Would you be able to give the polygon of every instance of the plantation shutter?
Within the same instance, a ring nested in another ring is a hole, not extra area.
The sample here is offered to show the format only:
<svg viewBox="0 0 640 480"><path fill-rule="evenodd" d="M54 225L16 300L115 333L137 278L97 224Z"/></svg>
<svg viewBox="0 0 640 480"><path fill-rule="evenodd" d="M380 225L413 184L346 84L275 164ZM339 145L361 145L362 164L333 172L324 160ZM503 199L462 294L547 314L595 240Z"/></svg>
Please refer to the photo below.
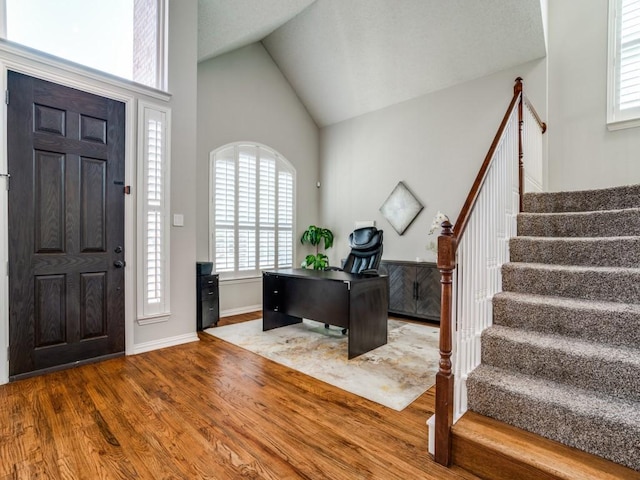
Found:
<svg viewBox="0 0 640 480"><path fill-rule="evenodd" d="M262 269L285 268L293 266L294 172L287 162L267 147L241 143L237 143L220 148L211 154L211 257L216 272L221 273L221 279L259 276Z"/></svg>
<svg viewBox="0 0 640 480"><path fill-rule="evenodd" d="M620 20L619 81L619 108L621 111L640 107L640 0L622 0Z"/></svg>
<svg viewBox="0 0 640 480"><path fill-rule="evenodd" d="M235 147L230 147L219 152L216 156L214 163L214 179L215 185L214 206L214 221L215 225L214 244L214 262L217 272L230 272L234 270L235 260L235 204L236 176Z"/></svg>
<svg viewBox="0 0 640 480"><path fill-rule="evenodd" d="M640 125L640 0L610 0L609 27L609 59L607 120L610 130Z"/></svg>
<svg viewBox="0 0 640 480"><path fill-rule="evenodd" d="M289 268L293 266L293 221L294 217L293 213L294 203L293 176L291 172L283 170L279 172L278 179L278 243L279 247L278 252L278 268Z"/></svg>
<svg viewBox="0 0 640 480"><path fill-rule="evenodd" d="M142 305L139 305L139 317L147 317L167 314L169 310L169 270L169 249L168 220L169 208L168 185L169 157L167 132L169 111L141 103L139 113L141 119L139 133L142 140L140 158L142 183L140 216L142 237L140 277Z"/></svg>

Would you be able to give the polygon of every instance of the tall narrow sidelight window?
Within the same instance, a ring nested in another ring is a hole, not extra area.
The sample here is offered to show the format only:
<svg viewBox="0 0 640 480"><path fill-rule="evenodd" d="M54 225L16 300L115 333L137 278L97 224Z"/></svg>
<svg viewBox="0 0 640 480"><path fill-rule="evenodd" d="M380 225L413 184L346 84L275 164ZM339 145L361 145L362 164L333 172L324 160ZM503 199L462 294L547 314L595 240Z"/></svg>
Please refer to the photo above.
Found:
<svg viewBox="0 0 640 480"><path fill-rule="evenodd" d="M610 129L640 126L640 0L610 0L609 21L609 61L608 84L608 107L607 120Z"/></svg>
<svg viewBox="0 0 640 480"><path fill-rule="evenodd" d="M234 143L215 150L210 156L210 257L215 269L222 279L256 277L264 269L293 267L294 245L293 241L295 196L295 170L281 155L266 146L248 143Z"/></svg>
<svg viewBox="0 0 640 480"><path fill-rule="evenodd" d="M167 315L170 311L169 304L169 146L168 138L170 110L140 102L139 107L139 134L140 138L139 165L139 231L142 237L139 248L139 300L138 317L143 318Z"/></svg>

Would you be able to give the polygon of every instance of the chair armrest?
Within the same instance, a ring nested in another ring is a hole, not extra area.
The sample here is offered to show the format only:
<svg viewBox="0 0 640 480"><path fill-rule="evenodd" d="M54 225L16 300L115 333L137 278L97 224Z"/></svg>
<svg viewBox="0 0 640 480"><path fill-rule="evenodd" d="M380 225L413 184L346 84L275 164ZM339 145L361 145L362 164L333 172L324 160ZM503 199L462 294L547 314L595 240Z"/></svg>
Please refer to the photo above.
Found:
<svg viewBox="0 0 640 480"><path fill-rule="evenodd" d="M379 275L379 273L377 269L365 269L360 272L360 274L364 275L375 276Z"/></svg>

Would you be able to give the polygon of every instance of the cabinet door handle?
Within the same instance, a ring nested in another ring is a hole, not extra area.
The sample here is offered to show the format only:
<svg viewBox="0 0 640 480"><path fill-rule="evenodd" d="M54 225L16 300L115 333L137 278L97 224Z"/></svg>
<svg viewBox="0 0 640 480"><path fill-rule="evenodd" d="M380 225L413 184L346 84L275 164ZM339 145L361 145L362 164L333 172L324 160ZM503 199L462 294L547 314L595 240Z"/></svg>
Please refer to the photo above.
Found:
<svg viewBox="0 0 640 480"><path fill-rule="evenodd" d="M418 298L418 283L419 282L415 281L413 283L413 297L416 301Z"/></svg>

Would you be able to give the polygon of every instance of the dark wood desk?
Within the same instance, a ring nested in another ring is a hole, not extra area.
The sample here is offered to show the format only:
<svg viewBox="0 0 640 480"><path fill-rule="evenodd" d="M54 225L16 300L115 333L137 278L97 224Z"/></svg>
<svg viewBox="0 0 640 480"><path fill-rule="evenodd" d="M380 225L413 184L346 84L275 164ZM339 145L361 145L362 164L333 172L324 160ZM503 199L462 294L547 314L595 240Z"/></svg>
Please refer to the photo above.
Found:
<svg viewBox="0 0 640 480"><path fill-rule="evenodd" d="M351 274L339 271L324 271L301 269L281 269L263 272L263 331L302 322L303 318L314 320L348 329L348 358L350 359L387 343L387 328L389 297L387 276L371 276Z"/></svg>

